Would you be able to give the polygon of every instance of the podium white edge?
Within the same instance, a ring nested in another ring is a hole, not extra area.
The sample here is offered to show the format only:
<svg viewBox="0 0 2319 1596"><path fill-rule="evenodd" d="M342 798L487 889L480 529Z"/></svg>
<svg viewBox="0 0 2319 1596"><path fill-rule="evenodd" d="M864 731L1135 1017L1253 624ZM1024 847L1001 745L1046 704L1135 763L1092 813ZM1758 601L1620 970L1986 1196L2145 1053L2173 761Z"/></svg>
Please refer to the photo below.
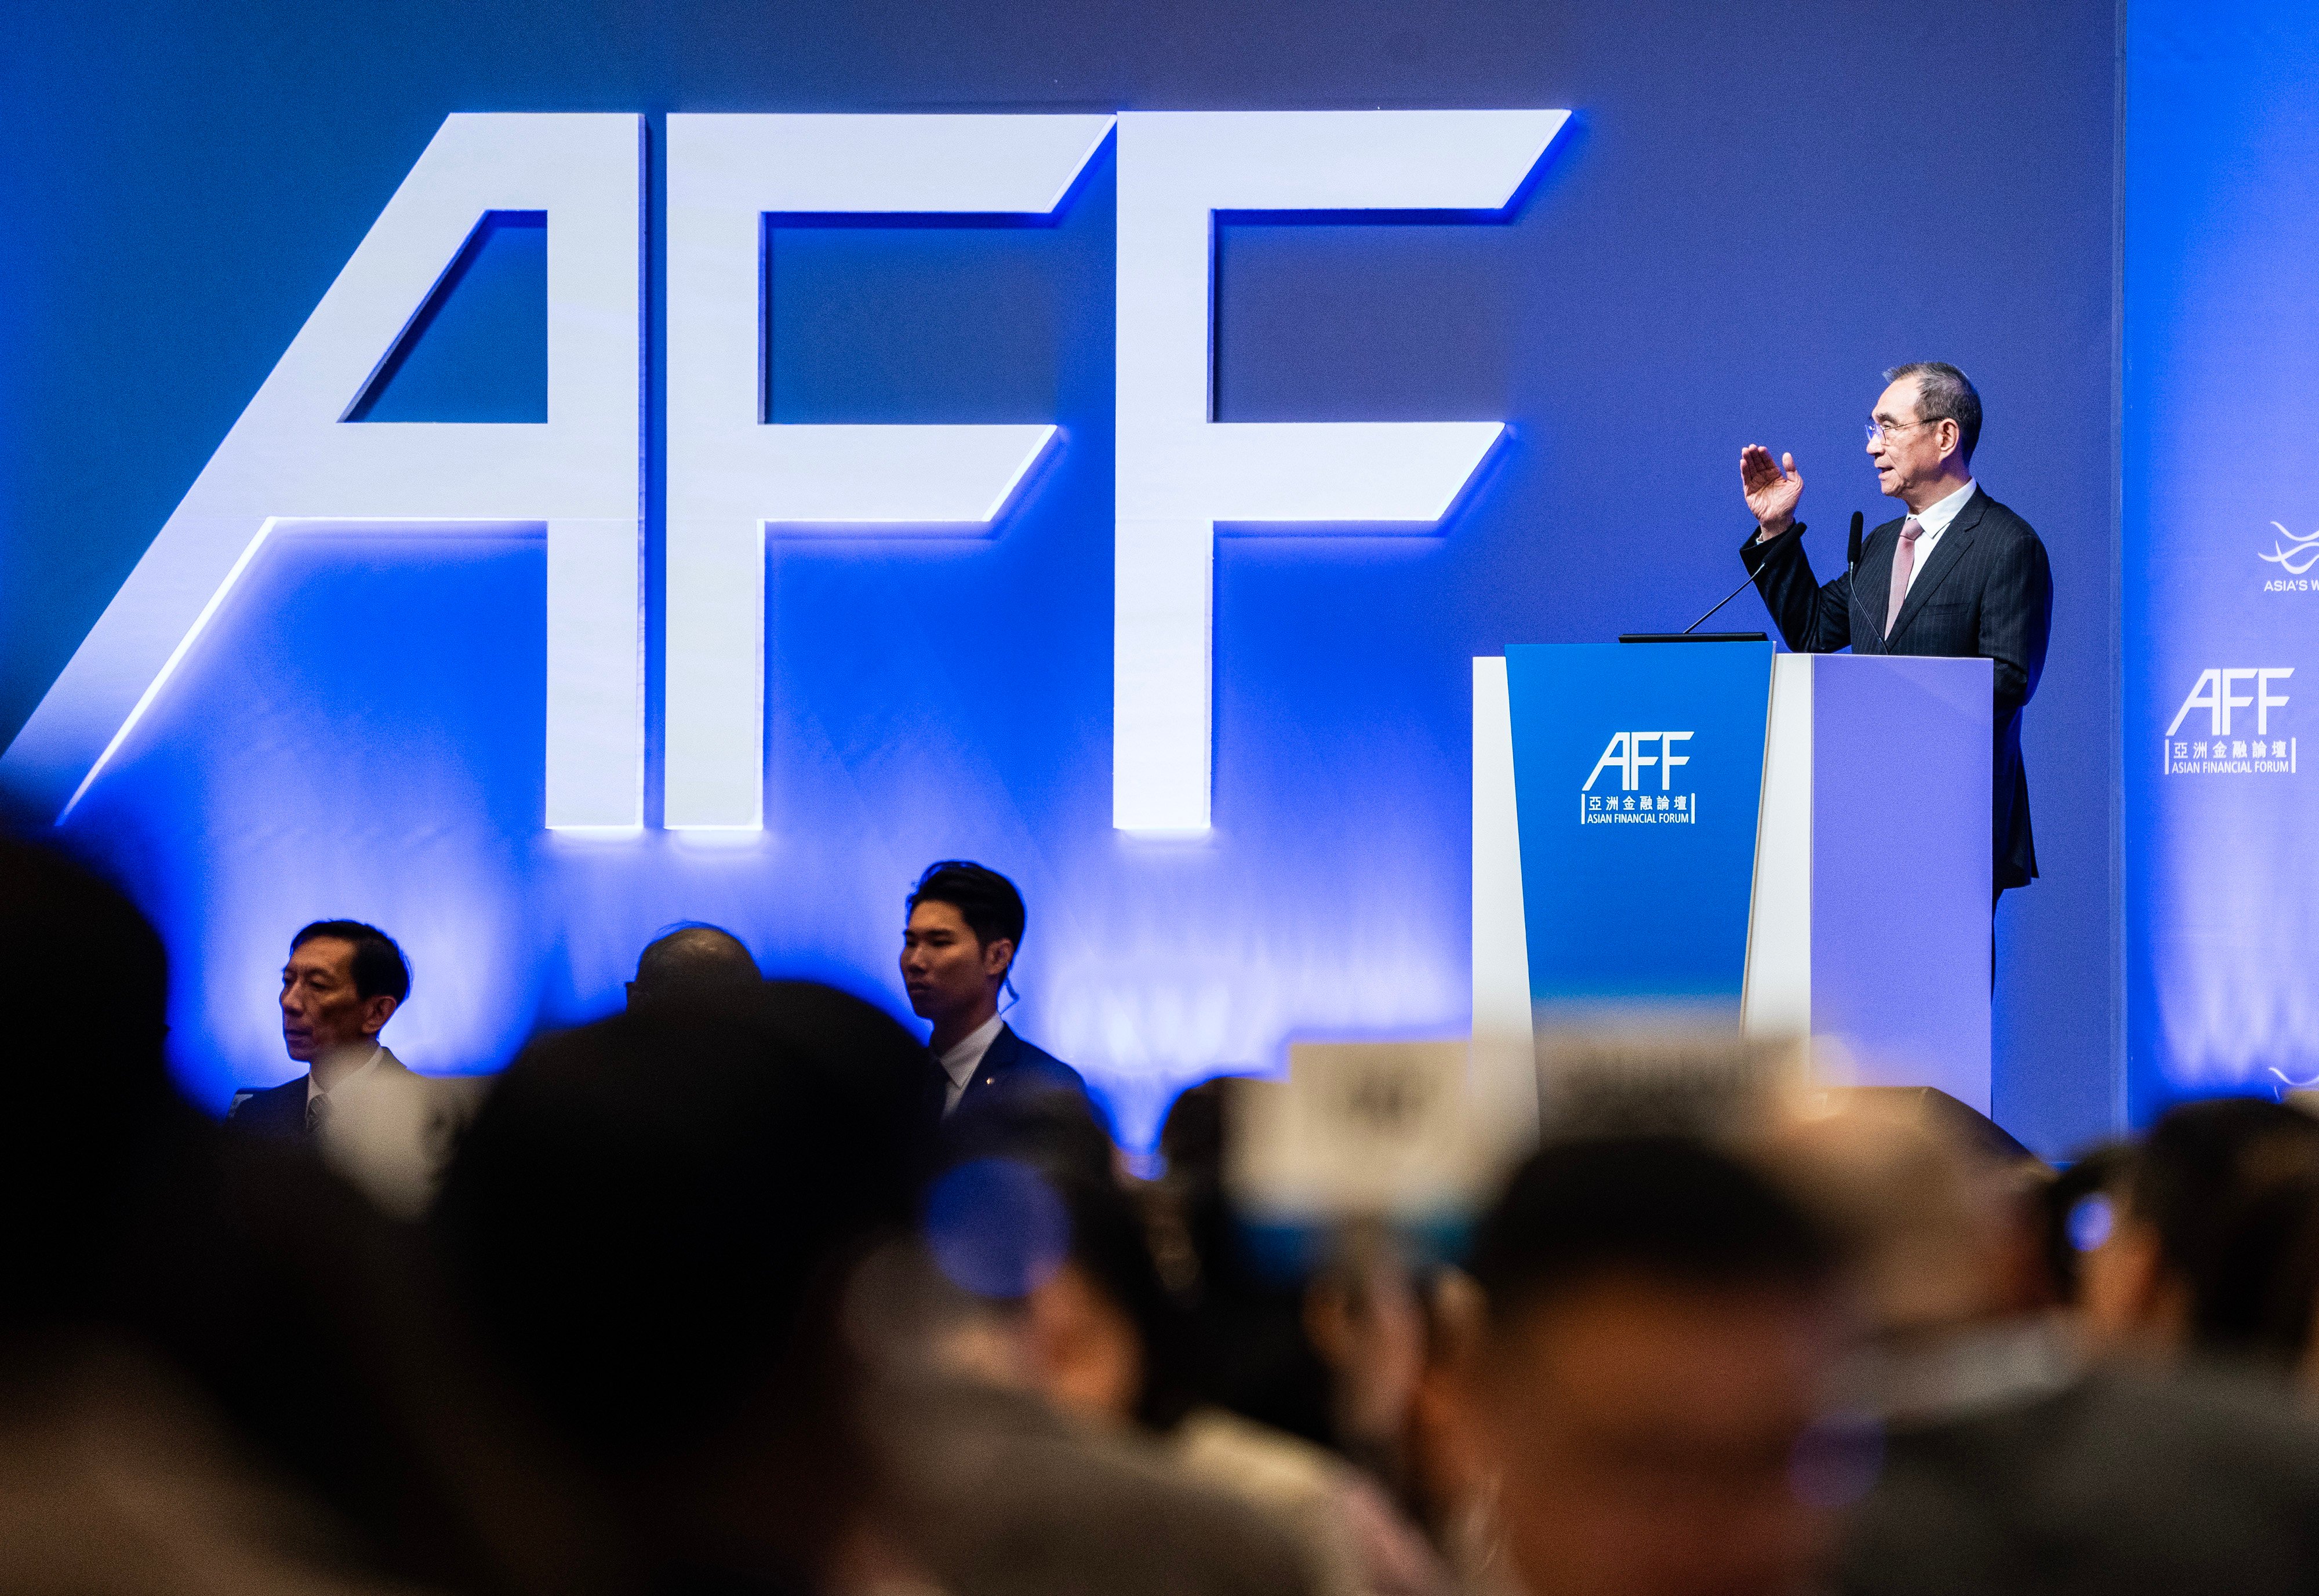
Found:
<svg viewBox="0 0 2319 1596"><path fill-rule="evenodd" d="M1813 702L1813 654L1781 653L1773 656L1742 1003L1742 1032L1752 1038L1805 1038L1812 1030Z"/></svg>
<svg viewBox="0 0 2319 1596"><path fill-rule="evenodd" d="M1472 1077L1478 1096L1493 1105L1485 1113L1518 1141L1534 1132L1538 1110L1507 669L1502 655L1473 659L1472 890Z"/></svg>

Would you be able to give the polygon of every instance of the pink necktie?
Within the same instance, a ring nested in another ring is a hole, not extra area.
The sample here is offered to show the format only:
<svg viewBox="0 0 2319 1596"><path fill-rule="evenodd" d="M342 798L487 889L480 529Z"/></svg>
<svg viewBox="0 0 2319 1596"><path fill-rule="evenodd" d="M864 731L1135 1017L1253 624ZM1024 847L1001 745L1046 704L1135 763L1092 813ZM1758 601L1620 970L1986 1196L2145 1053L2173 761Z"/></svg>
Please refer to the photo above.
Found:
<svg viewBox="0 0 2319 1596"><path fill-rule="evenodd" d="M1884 636L1889 638L1908 589L1914 564L1914 546L1923 529L1917 518L1912 516L1905 521L1894 557Z"/></svg>

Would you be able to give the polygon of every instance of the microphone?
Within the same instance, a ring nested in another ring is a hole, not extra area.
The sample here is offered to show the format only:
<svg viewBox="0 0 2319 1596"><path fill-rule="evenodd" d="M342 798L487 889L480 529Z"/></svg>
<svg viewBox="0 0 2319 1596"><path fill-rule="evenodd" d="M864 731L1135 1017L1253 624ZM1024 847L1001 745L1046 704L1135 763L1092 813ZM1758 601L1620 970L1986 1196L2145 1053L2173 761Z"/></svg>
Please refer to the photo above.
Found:
<svg viewBox="0 0 2319 1596"><path fill-rule="evenodd" d="M1793 522L1787 529L1764 546L1756 567L1724 599L1684 629L1679 636L1687 636L1693 632L1755 582L1759 572L1767 565L1774 555L1791 541L1799 540L1803 528L1803 522ZM1859 518L1855 511L1855 522Z"/></svg>
<svg viewBox="0 0 2319 1596"><path fill-rule="evenodd" d="M1864 518L1863 513L1856 510L1852 514L1847 550L1847 576L1854 574L1860 562L1862 554L1862 538Z"/></svg>

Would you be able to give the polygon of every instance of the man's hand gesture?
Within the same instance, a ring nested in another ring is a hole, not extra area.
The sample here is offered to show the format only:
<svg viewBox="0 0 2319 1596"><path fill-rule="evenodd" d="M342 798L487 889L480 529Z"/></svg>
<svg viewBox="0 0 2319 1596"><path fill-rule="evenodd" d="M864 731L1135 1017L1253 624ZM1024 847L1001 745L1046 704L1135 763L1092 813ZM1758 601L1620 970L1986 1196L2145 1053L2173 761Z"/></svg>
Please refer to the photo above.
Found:
<svg viewBox="0 0 2319 1596"><path fill-rule="evenodd" d="M1804 483L1791 455L1783 454L1776 464L1768 450L1757 444L1744 447L1741 457L1742 485L1746 505L1760 525L1760 539L1767 540L1786 531L1792 523Z"/></svg>

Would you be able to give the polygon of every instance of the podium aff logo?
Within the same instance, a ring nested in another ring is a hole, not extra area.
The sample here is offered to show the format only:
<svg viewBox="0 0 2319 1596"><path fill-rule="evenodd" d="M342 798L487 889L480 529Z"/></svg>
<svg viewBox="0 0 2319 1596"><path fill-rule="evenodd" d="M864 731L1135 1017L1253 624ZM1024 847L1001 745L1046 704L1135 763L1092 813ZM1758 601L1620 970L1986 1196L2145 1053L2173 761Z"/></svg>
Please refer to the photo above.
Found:
<svg viewBox="0 0 2319 1596"><path fill-rule="evenodd" d="M672 828L755 829L762 825L765 538L787 527L986 534L1057 437L1056 426L781 425L766 421L761 337L768 217L1053 215L1107 138L1118 141L1114 825L1127 830L1202 831L1209 825L1213 553L1216 522L1385 529L1437 526L1504 429L1501 421L1218 423L1212 416L1212 237L1217 212L1439 212L1448 221L1501 217L1568 119L1558 109L1482 112L1126 113L1119 115L671 115L667 123L664 823ZM630 831L643 825L644 747L644 122L639 116L480 114L448 118L4 758L0 776L53 799L61 822L116 756L269 537L302 527L535 528L546 539L546 821L552 829ZM352 422L361 399L478 229L505 212L545 215L547 227L548 420L535 425Z"/></svg>
<svg viewBox="0 0 2319 1596"><path fill-rule="evenodd" d="M2293 667L2209 668L2201 672L2173 718L2161 743L2161 770L2169 775L2296 774L2300 762L2296 738L2272 726L2273 711L2287 708L2290 695L2273 692L2274 686L2293 677Z"/></svg>
<svg viewBox="0 0 2319 1596"><path fill-rule="evenodd" d="M1674 791L1674 770L1691 763L1691 755L1681 749L1696 735L1691 731L1622 731L1614 733L1581 789L1580 824L1695 824L1698 806L1696 791ZM1619 774L1618 792L1597 794L1594 789L1598 780L1612 771ZM1649 792L1646 771L1656 771L1657 792Z"/></svg>

